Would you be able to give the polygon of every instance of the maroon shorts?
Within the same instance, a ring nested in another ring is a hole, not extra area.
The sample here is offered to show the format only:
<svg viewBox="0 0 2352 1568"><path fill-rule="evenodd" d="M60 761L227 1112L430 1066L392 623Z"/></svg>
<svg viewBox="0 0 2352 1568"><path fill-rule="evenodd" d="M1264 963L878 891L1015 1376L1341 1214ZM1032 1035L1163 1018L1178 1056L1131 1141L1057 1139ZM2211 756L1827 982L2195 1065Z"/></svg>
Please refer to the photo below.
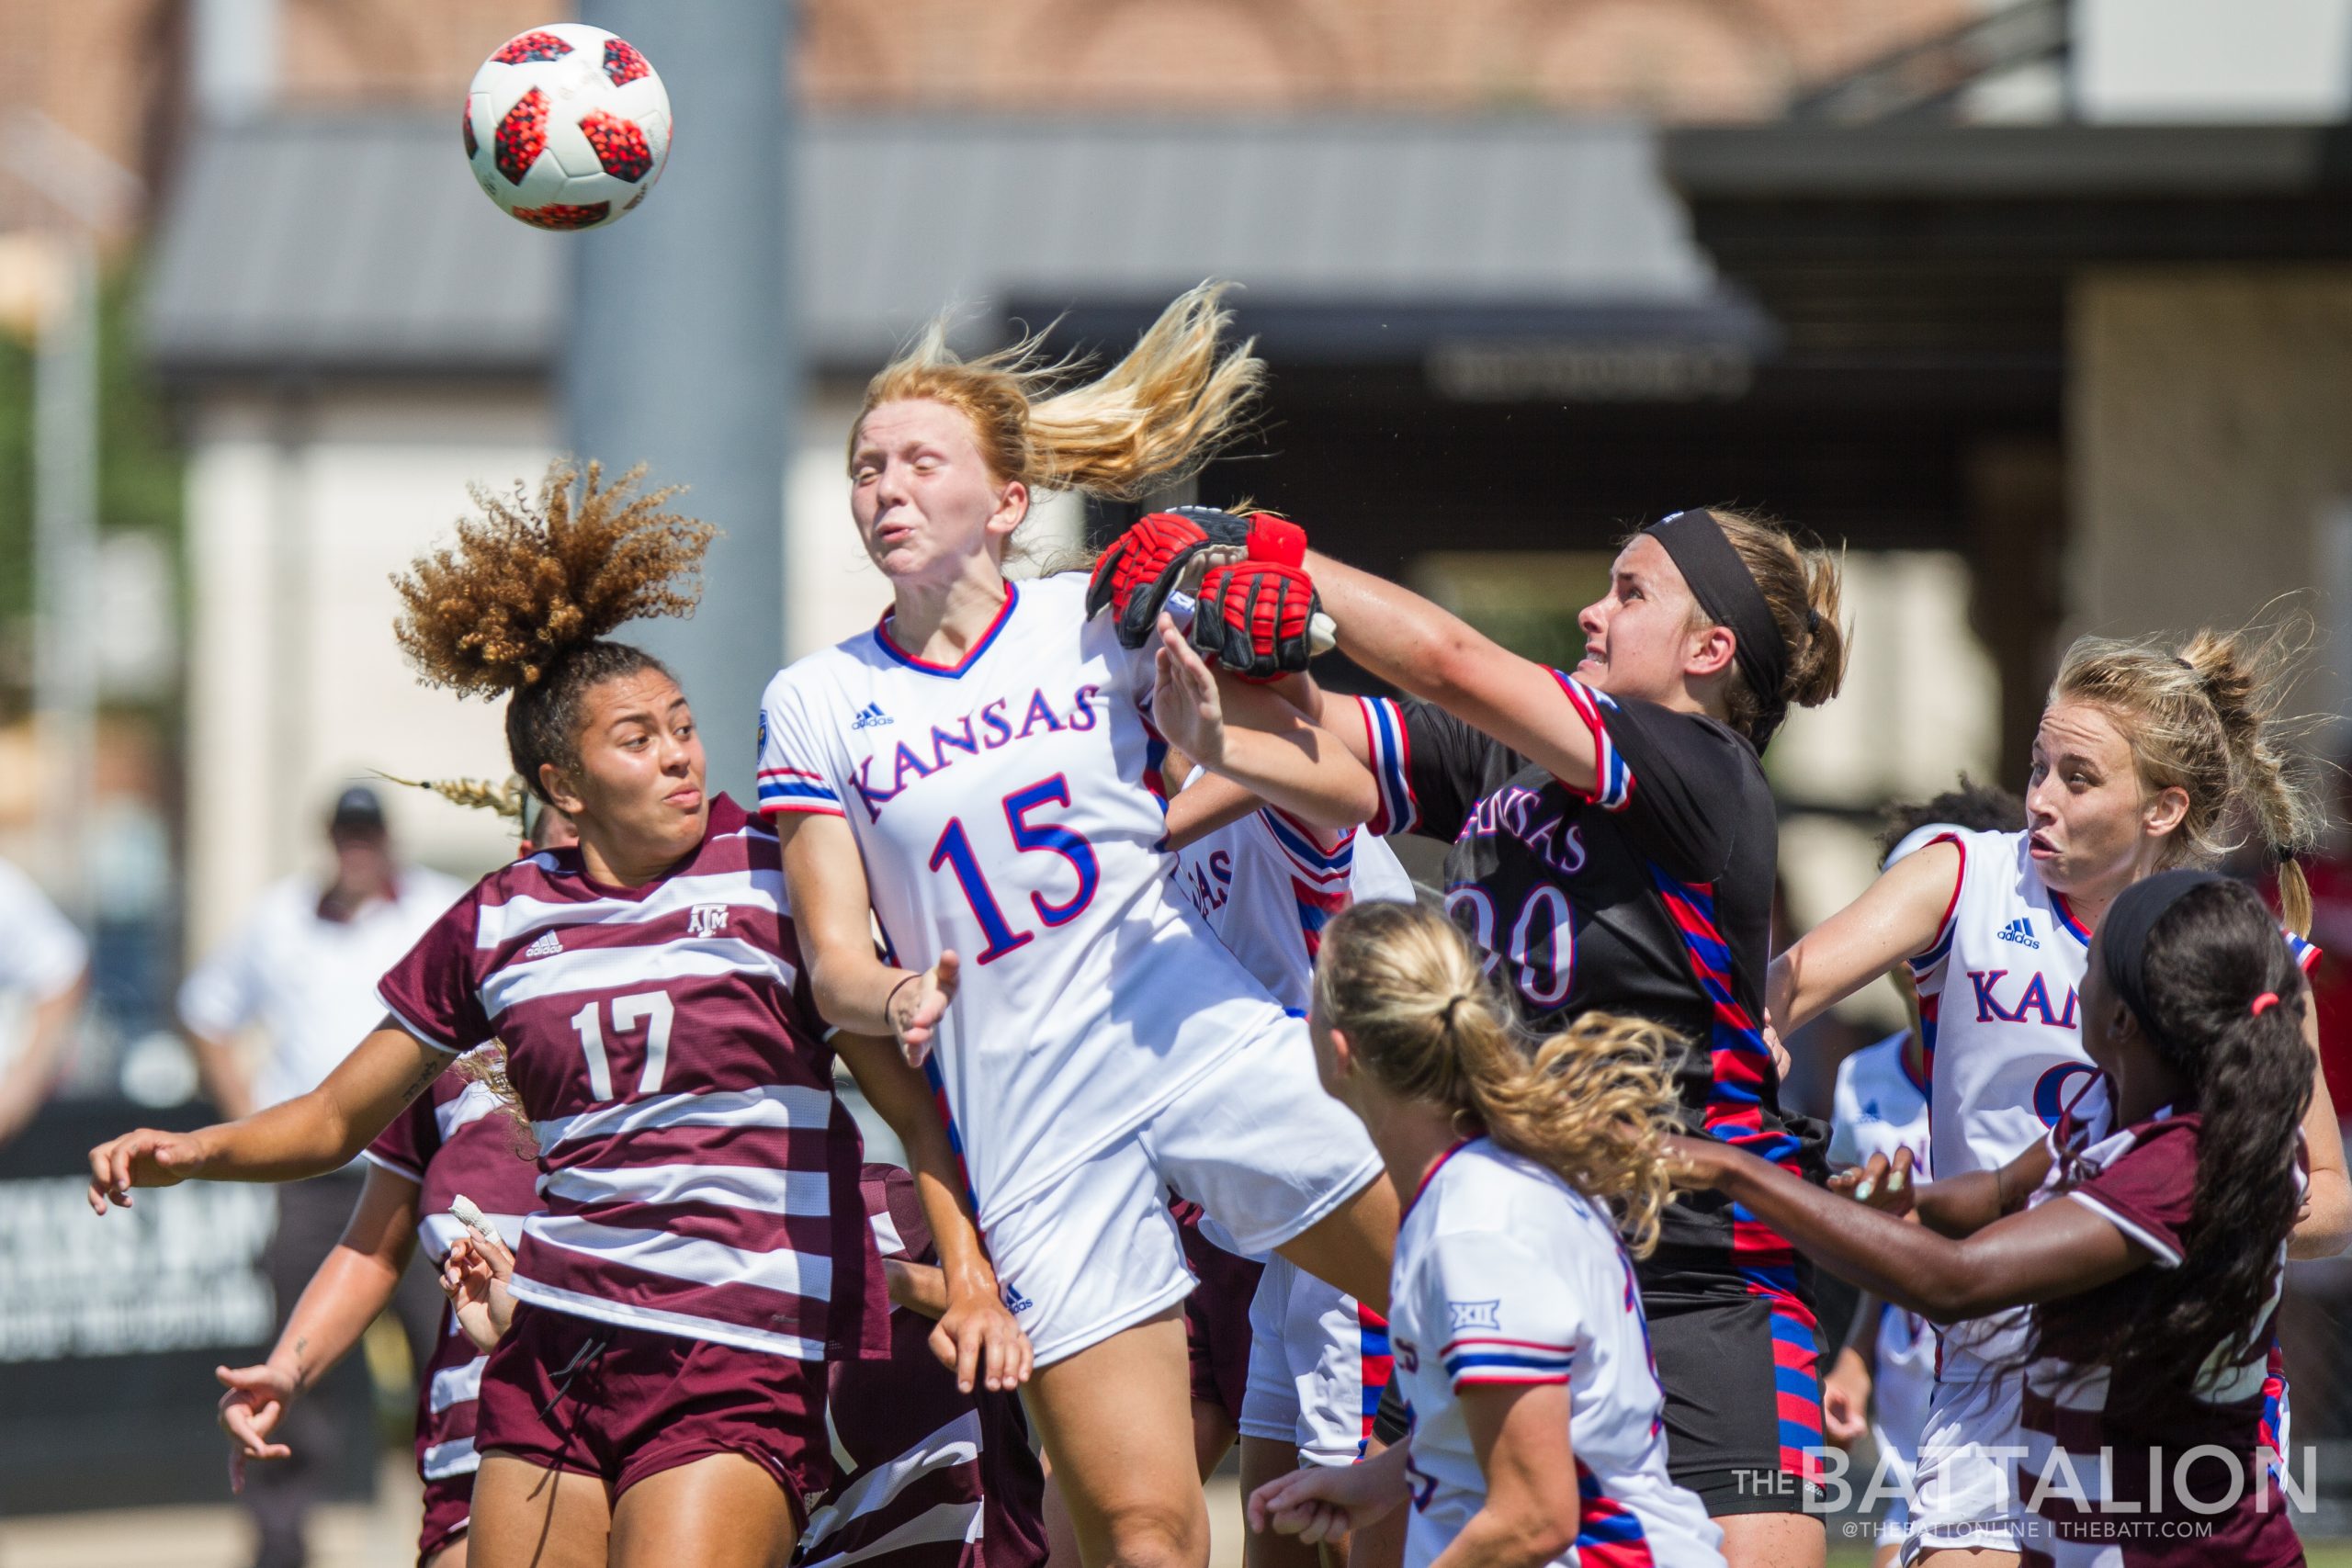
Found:
<svg viewBox="0 0 2352 1568"><path fill-rule="evenodd" d="M424 1516L418 1548L419 1568L423 1568L428 1559L463 1536L469 1523L474 1475L471 1472L425 1482L423 1488Z"/></svg>
<svg viewBox="0 0 2352 1568"><path fill-rule="evenodd" d="M518 1303L510 1331L492 1352L481 1378L476 1441L480 1452L510 1452L540 1465L600 1476L619 1495L642 1478L716 1454L739 1453L765 1467L790 1499L797 1526L806 1525L805 1499L831 1486L832 1471L824 1416L824 1365L600 1322Z"/></svg>
<svg viewBox="0 0 2352 1568"><path fill-rule="evenodd" d="M1181 1200L1170 1205L1178 1219L1182 1250L1199 1283L1184 1302L1192 1400L1218 1406L1238 1422L1247 1387L1251 1341L1250 1308L1264 1266L1219 1247L1201 1235L1197 1224L1201 1213L1197 1206Z"/></svg>

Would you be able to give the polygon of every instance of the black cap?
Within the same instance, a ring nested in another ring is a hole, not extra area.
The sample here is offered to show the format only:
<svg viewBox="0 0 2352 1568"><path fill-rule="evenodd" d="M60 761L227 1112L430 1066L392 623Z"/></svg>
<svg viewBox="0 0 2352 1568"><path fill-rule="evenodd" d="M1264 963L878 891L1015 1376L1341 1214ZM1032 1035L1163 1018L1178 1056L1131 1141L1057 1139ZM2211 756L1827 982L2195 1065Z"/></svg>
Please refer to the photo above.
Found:
<svg viewBox="0 0 2352 1568"><path fill-rule="evenodd" d="M345 789L336 799L330 818L329 828L333 831L361 830L383 831L386 828L386 818L380 799L375 791L365 785L354 785Z"/></svg>

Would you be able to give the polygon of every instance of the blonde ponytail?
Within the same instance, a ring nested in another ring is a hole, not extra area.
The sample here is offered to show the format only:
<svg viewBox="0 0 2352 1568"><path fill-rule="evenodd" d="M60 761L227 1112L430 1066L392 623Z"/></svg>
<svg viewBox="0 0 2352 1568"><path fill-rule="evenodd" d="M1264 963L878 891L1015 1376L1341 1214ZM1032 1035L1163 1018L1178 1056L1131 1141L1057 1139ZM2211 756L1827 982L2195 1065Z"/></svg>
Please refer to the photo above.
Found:
<svg viewBox="0 0 2352 1568"><path fill-rule="evenodd" d="M1332 920L1323 934L1315 982L1318 1014L1345 1035L1367 1071L1391 1093L1447 1107L1467 1132L1483 1131L1499 1145L1549 1168L1575 1190L1611 1211L1633 1252L1645 1257L1656 1245L1659 1215L1671 1192L1661 1140L1678 1128L1671 1062L1680 1045L1677 1036L1649 1021L1589 1012L1530 1052L1504 998L1489 984L1466 940L1443 916L1410 904L1369 903L1355 906Z"/></svg>
<svg viewBox="0 0 2352 1568"><path fill-rule="evenodd" d="M1047 357L1039 333L973 360L961 357L948 345L948 318L937 318L869 384L852 434L852 450L866 414L883 403L911 400L937 400L966 414L995 479L1037 491L1074 491L1111 500L1132 501L1188 478L1240 432L1266 372L1247 341L1222 354L1217 345L1233 320L1222 302L1229 285L1204 283L1177 297L1122 359L1095 379L1067 386L1078 367Z"/></svg>
<svg viewBox="0 0 2352 1568"><path fill-rule="evenodd" d="M2325 812L2294 745L2311 726L2283 714L2285 697L2301 672L2312 636L2307 617L2298 615L2226 632L2201 629L2177 646L2171 638L2079 639L2066 650L2049 699L2085 703L2110 715L2131 749L2141 784L2150 794L2177 786L2188 796L2188 810L2166 848L2165 864L2210 865L2244 846L2250 834L2278 866L2281 909L2293 931L2307 934L2312 912L2308 884L2294 856L2314 846L2324 829Z"/></svg>
<svg viewBox="0 0 2352 1568"><path fill-rule="evenodd" d="M1634 1255L1645 1258L1657 1243L1660 1213L1671 1196L1661 1139L1681 1129L1674 1114L1677 1100L1670 1062L1679 1053L1679 1038L1654 1021L1589 1011L1536 1047L1532 1063L1498 1083L1474 1077L1471 1084L1475 1111L1497 1144L1547 1166L1576 1190L1611 1207Z"/></svg>

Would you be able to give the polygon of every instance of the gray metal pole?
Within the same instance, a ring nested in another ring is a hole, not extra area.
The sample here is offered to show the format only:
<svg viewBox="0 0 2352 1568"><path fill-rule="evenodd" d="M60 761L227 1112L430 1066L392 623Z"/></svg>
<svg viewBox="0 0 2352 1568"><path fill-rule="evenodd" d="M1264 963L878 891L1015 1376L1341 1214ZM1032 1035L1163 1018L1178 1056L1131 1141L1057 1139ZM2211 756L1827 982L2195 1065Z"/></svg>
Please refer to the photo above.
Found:
<svg viewBox="0 0 2352 1568"><path fill-rule="evenodd" d="M705 597L694 620L639 625L621 633L665 660L688 693L709 752L710 784L751 806L758 699L784 650L784 490L800 378L786 312L788 219L792 177L788 105L789 0L584 0L580 17L628 39L655 65L672 99L677 140L661 182L641 209L608 229L552 239L569 250L571 286L560 376L565 440L571 453L617 471L644 459L650 483L688 483L683 508L724 530L707 560Z"/></svg>
<svg viewBox="0 0 2352 1568"><path fill-rule="evenodd" d="M37 736L45 770L39 807L40 839L53 891L71 914L86 919L90 911L85 814L93 785L96 696L96 611L97 454L98 287L93 246L85 234L62 229L55 234L64 290L40 325L37 350L34 424L35 547L37 605L34 676Z"/></svg>

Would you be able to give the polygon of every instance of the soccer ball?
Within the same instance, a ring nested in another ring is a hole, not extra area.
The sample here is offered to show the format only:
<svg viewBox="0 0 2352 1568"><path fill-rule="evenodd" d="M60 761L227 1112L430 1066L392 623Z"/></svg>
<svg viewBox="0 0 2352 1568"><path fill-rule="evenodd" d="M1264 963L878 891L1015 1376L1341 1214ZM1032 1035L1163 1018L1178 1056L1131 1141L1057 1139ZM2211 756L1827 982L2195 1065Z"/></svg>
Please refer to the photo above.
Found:
<svg viewBox="0 0 2352 1568"><path fill-rule="evenodd" d="M475 178L491 199L511 216L544 230L591 230L615 221L642 202L663 170L673 122L667 91L645 57L627 41L596 27L558 22L511 38L482 64L469 85L462 123L462 141Z"/></svg>

